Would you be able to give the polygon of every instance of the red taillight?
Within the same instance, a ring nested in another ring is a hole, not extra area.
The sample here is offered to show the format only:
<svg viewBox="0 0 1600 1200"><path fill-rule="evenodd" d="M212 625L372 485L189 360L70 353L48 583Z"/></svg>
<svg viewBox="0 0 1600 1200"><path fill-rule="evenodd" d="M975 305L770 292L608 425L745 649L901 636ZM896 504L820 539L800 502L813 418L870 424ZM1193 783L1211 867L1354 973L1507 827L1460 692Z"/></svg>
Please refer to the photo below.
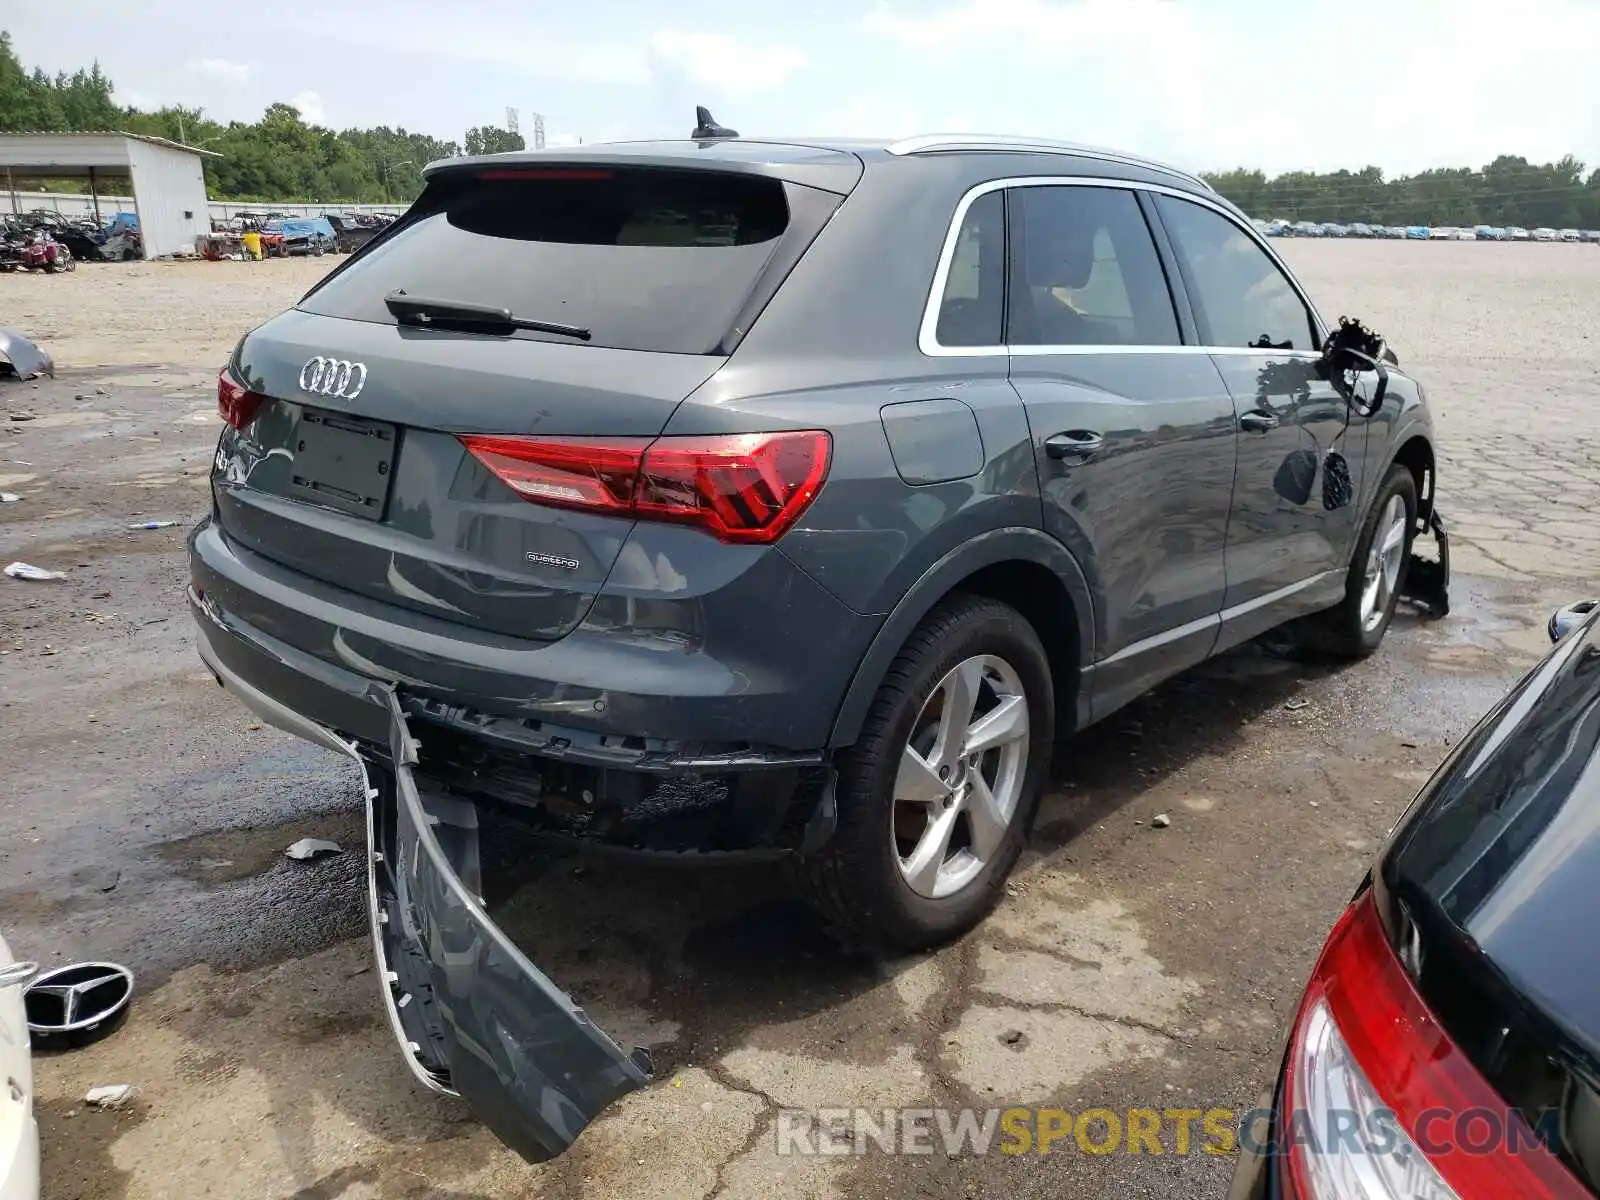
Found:
<svg viewBox="0 0 1600 1200"><path fill-rule="evenodd" d="M610 171L601 169L567 168L496 168L477 172L476 178L482 181L600 181L609 180L612 176Z"/></svg>
<svg viewBox="0 0 1600 1200"><path fill-rule="evenodd" d="M1523 1115L1500 1097L1438 1023L1390 947L1370 892L1346 910L1327 941L1300 1006L1290 1043L1280 1136L1293 1141L1288 1154L1288 1195L1299 1200L1387 1200L1391 1197L1459 1195L1464 1200L1513 1196L1541 1200L1592 1200L1587 1191L1539 1140ZM1380 1155L1330 1134L1330 1127L1354 1124L1365 1138L1371 1114L1390 1114L1399 1132L1397 1146ZM1312 1144L1290 1134L1309 1129Z"/></svg>
<svg viewBox="0 0 1600 1200"><path fill-rule="evenodd" d="M515 437L465 435L459 439L469 451L503 481L527 499L542 504L622 514L628 512L643 455L651 438L582 439L554 437L539 439Z"/></svg>
<svg viewBox="0 0 1600 1200"><path fill-rule="evenodd" d="M218 409L225 422L237 430L242 430L249 425L268 398L264 395L249 390L234 380L228 370L224 369L218 377Z"/></svg>
<svg viewBox="0 0 1600 1200"><path fill-rule="evenodd" d="M791 528L819 492L830 465L831 440L823 430L786 432L692 437L587 439L464 435L459 439L477 459L526 499L546 505L696 525L724 542L770 544Z"/></svg>

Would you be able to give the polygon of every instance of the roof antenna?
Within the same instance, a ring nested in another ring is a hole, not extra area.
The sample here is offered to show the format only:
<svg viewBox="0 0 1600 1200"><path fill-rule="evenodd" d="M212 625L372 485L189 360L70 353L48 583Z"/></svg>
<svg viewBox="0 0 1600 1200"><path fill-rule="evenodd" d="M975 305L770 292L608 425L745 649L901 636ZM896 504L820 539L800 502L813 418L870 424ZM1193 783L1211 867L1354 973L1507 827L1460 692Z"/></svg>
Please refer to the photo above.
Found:
<svg viewBox="0 0 1600 1200"><path fill-rule="evenodd" d="M697 125L691 136L694 140L703 141L721 138L739 138L739 133L735 130L719 125L707 107L701 105L696 107Z"/></svg>

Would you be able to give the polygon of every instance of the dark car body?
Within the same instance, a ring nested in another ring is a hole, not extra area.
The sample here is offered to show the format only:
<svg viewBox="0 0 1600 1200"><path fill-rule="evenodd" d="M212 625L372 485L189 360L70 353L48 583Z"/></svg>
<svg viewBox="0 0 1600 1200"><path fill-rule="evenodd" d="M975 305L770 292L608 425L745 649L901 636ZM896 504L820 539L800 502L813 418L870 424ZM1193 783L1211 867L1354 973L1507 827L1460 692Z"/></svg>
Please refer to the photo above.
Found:
<svg viewBox="0 0 1600 1200"><path fill-rule="evenodd" d="M364 225L349 216L337 214L327 214L325 218L334 232L337 252L346 254L353 253L364 245L381 231L382 225Z"/></svg>
<svg viewBox="0 0 1600 1200"><path fill-rule="evenodd" d="M1432 1163L1463 1200L1514 1194L1581 1197L1600 1191L1600 961L1594 952L1594 903L1600 900L1600 613L1592 600L1557 611L1549 625L1556 646L1456 746L1396 826L1351 907L1371 905L1395 968L1415 1001L1413 1022L1430 1041L1425 1063L1409 1089L1429 1093L1428 1072L1451 1075L1438 1091L1455 1098L1445 1120L1476 1108L1524 1131L1520 1154L1494 1144L1475 1158L1456 1151ZM1233 1200L1267 1200L1294 1195L1284 1154L1242 1154L1230 1195ZM1272 1110L1271 1130L1255 1137L1257 1146L1283 1140L1285 1066L1262 1105Z"/></svg>
<svg viewBox="0 0 1600 1200"><path fill-rule="evenodd" d="M646 1078L647 1061L612 1044L500 934L475 898L475 801L510 805L544 831L637 854L806 858L831 844L841 826L837 773L913 634L954 595L980 595L1015 610L1044 647L1061 727L1087 726L1172 674L1270 628L1345 602L1358 572L1351 562L1385 480L1414 478L1417 520L1432 519L1433 433L1420 387L1395 367L1342 389L1321 349L1330 330L1250 221L1195 177L1138 159L1053 144L959 138L873 143L728 139L589 147L434 163L423 198L298 303L241 340L218 388L228 424L216 449L212 513L191 536L191 603L202 657L220 681L268 720L362 762L376 848L371 898L391 1020L420 1079L463 1094L505 1139L532 1159L559 1153L606 1101ZM1282 329L1231 317L1194 264L1217 236L1273 280ZM1053 207L1098 213L1106 243L1070 247L1071 282L1055 277ZM1026 325L1008 280L1073 329L1090 320L1100 340L1055 341ZM637 220L596 242L587 231L595 207L622 206ZM701 495L724 461L742 471L737 490ZM1059 311L1057 289L1094 311ZM537 441L536 464L513 457Z"/></svg>
<svg viewBox="0 0 1600 1200"><path fill-rule="evenodd" d="M261 226L262 235L277 235L276 251L288 256L311 255L318 256L338 249L335 231L328 218L319 216L312 218L294 218L270 217Z"/></svg>

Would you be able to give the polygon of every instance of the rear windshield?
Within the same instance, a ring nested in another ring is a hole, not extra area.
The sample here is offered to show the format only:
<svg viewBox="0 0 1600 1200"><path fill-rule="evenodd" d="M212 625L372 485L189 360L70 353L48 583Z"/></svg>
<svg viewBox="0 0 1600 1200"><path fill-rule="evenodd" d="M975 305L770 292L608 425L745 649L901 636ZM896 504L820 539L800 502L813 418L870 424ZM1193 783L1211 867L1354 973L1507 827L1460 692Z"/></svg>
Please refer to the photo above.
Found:
<svg viewBox="0 0 1600 1200"><path fill-rule="evenodd" d="M447 173L433 180L396 232L361 254L301 302L300 308L323 315L395 324L383 299L402 288L410 296L503 308L519 319L577 326L591 331L590 345L649 351L708 354L718 346L751 296L791 224L785 184L762 176L682 169L516 166ZM563 342L560 336L521 330L512 336Z"/></svg>

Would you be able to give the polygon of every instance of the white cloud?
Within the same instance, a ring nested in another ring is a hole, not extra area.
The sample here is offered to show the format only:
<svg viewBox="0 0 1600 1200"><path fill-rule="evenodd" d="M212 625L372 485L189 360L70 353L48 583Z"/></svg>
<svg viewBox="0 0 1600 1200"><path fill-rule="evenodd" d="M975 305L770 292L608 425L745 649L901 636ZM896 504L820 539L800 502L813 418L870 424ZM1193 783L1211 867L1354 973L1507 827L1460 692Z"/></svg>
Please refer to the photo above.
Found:
<svg viewBox="0 0 1600 1200"><path fill-rule="evenodd" d="M294 95L289 102L295 108L299 111L302 121L309 125L324 125L328 121L323 101L317 92L310 90L302 90Z"/></svg>
<svg viewBox="0 0 1600 1200"><path fill-rule="evenodd" d="M648 58L643 44L609 41L592 36L567 37L554 30L542 13L524 15L502 10L491 15L468 11L446 17L431 7L411 18L376 21L351 15L340 23L341 36L360 48L421 56L430 59L443 58L513 71L524 76L594 85L645 85L651 81ZM325 4L297 10L292 4L275 12L275 28L292 28L320 38L326 33L330 17Z"/></svg>
<svg viewBox="0 0 1600 1200"><path fill-rule="evenodd" d="M224 58L208 57L189 61L185 67L189 72L208 76L231 83L240 84L247 82L254 73L256 68L253 64L235 62Z"/></svg>
<svg viewBox="0 0 1600 1200"><path fill-rule="evenodd" d="M580 135L567 133L547 133L545 141L546 148L569 148L581 144Z"/></svg>
<svg viewBox="0 0 1600 1200"><path fill-rule="evenodd" d="M1121 52L1125 48L1163 47L1205 34L1196 8L1167 0L1077 0L1071 3L1047 3L1043 0L976 0L940 10L926 10L913 15L882 8L864 18L867 28L924 51L968 46L975 41L1000 37L1018 37L1039 48L1068 48L1100 57ZM1207 47L1194 44L1197 55Z"/></svg>
<svg viewBox="0 0 1600 1200"><path fill-rule="evenodd" d="M967 80L962 101L986 129L1045 135L1139 151L1202 170L1250 164L1269 170L1355 168L1374 162L1397 174L1437 165L1482 165L1501 152L1548 159L1594 147L1599 120L1593 100L1592 47L1600 43L1600 7L1586 0L1535 0L1526 20L1506 22L1500 0L1417 0L1406 6L1380 0L1347 0L1341 19L1351 27L1381 29L1380 41L1334 67L1319 57L1325 36L1314 28L1298 29L1266 0L1190 3L1167 0L959 0L921 9L897 0L862 17L865 31L915 54L930 76L938 78L945 63ZM929 89L908 92L882 80L883 94L862 99L928 109ZM1327 85L1283 86L1285 54L1304 53L1305 81L1320 78Z"/></svg>
<svg viewBox="0 0 1600 1200"><path fill-rule="evenodd" d="M156 111L162 106L151 95L136 89L129 89L118 87L114 94L118 103L133 108L145 111Z"/></svg>
<svg viewBox="0 0 1600 1200"><path fill-rule="evenodd" d="M783 86L791 76L808 65L808 57L799 48L783 45L754 45L725 34L662 30L653 35L650 42L651 53L679 68L691 81L732 93L748 93Z"/></svg>

